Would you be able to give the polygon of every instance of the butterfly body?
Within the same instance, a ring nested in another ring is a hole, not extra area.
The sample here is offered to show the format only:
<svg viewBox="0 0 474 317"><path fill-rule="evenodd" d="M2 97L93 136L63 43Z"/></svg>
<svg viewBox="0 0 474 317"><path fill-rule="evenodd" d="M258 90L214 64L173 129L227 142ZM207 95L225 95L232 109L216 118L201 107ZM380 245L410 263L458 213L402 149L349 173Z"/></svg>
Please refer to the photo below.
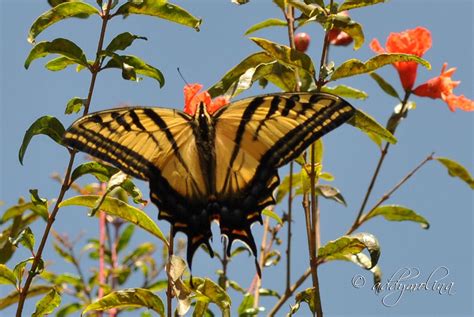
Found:
<svg viewBox="0 0 474 317"><path fill-rule="evenodd" d="M182 231L188 236L187 258L190 265L194 253L201 244L206 244L212 256L209 240L212 236L210 224L214 219L219 222L221 233L228 238L228 254L235 239L245 242L256 255L257 249L250 228L254 222L262 222L261 214L264 208L275 203L272 193L279 184L277 169L298 156L314 141L352 117L355 108L337 96L320 93L295 93L291 94L273 94L244 99L230 104L210 114L201 102L192 116L178 110L163 108L131 108L113 109L91 114L75 122L67 131L64 139L67 144L113 164L132 176L149 181L151 201L159 208L159 218L169 221L174 228L173 232Z"/></svg>

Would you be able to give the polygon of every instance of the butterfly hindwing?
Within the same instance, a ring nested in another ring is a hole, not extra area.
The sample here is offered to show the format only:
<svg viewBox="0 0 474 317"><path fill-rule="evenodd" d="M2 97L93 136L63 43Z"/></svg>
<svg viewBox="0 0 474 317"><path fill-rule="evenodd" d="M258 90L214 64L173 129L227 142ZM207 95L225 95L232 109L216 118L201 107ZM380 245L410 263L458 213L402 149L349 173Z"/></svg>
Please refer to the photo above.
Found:
<svg viewBox="0 0 474 317"><path fill-rule="evenodd" d="M247 243L252 250L256 249L250 230L251 223L261 220L261 213L264 207L274 203L272 193L279 183L277 169L298 156L312 143L350 118L354 112L354 108L337 96L321 93L314 94L306 93L284 93L260 96L241 100L219 110L214 116L216 135L216 161L221 163L220 168L216 170L216 188L218 197L223 200L229 200L234 209L222 214L220 221L222 233L228 236L229 240L239 239ZM241 209L245 210L245 214L240 218ZM240 197L234 194L240 192Z"/></svg>

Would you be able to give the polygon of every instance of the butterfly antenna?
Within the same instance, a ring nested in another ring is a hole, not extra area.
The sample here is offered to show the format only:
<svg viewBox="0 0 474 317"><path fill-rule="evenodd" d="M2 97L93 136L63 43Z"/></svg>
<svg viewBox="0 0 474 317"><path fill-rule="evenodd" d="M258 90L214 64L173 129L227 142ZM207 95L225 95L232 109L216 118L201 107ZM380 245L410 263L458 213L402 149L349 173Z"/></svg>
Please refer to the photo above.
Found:
<svg viewBox="0 0 474 317"><path fill-rule="evenodd" d="M181 72L179 67L177 67L177 71L181 78L188 87L189 85L189 84L186 80Z"/></svg>

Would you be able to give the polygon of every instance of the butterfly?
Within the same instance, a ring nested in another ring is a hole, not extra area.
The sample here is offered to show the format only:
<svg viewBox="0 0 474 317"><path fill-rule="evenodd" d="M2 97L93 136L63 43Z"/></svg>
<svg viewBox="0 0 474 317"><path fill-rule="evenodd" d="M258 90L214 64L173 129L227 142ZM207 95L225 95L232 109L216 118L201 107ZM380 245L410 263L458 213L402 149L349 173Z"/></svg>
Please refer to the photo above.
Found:
<svg viewBox="0 0 474 317"><path fill-rule="evenodd" d="M172 226L173 235L180 230L187 235L187 260L191 269L193 255L199 246L206 245L212 257L213 252L209 241L212 237L211 222L215 220L219 222L221 233L228 238L227 255L231 250L232 244L236 239L244 242L256 257L257 249L251 230L251 225L256 222L262 223L262 212L264 208L275 203L273 192L279 184L278 168L298 157L310 144L348 120L354 115L355 110L349 103L337 96L325 93L275 93L247 98L226 105L212 112L208 111L204 102L197 104L193 115L174 109L164 108L130 107L106 110L90 114L75 121L63 136L65 144L112 164L131 176L149 182L151 200L159 209L159 219L166 219Z"/></svg>

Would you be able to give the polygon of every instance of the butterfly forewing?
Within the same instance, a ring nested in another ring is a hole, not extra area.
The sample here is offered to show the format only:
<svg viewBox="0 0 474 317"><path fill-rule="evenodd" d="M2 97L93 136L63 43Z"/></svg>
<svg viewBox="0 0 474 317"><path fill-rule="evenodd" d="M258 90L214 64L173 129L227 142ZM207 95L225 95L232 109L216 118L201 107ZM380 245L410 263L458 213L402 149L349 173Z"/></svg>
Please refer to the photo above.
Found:
<svg viewBox="0 0 474 317"><path fill-rule="evenodd" d="M182 196L199 200L207 195L207 187L201 170L199 166L199 158L195 145L195 141L191 125L190 117L176 110L163 108L124 108L108 110L92 114L78 120L69 128L64 137L66 144L113 164L132 176L145 180L149 180L157 173L169 183L170 187Z"/></svg>

